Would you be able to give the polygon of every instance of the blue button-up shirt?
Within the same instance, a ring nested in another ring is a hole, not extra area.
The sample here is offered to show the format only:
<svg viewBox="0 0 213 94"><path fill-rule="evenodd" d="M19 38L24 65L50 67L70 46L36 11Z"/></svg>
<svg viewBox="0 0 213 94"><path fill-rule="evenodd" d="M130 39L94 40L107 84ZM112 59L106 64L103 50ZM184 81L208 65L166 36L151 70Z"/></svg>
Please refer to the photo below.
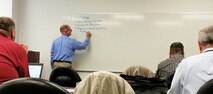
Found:
<svg viewBox="0 0 213 94"><path fill-rule="evenodd" d="M86 40L82 42L76 40L72 38L70 38L64 35L62 35L62 36L54 40L52 44L51 51L51 66L52 66L54 62L53 62L54 60L61 61L72 61L74 57L75 51L76 50L81 50L86 49L86 48L88 45L90 41L90 39L88 38L84 39Z"/></svg>

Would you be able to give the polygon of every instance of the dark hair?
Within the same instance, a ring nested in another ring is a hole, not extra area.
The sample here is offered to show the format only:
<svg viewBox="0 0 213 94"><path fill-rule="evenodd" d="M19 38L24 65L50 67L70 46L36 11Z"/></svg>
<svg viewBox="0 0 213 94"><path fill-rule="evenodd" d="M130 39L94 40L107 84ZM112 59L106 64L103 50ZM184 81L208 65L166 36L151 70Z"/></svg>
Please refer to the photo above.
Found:
<svg viewBox="0 0 213 94"><path fill-rule="evenodd" d="M183 55L184 53L184 47L182 43L180 42L175 42L171 44L170 49L170 54L172 55L178 53Z"/></svg>
<svg viewBox="0 0 213 94"><path fill-rule="evenodd" d="M7 32L11 32L15 27L15 23L11 18L7 17L0 17L0 29L7 31Z"/></svg>

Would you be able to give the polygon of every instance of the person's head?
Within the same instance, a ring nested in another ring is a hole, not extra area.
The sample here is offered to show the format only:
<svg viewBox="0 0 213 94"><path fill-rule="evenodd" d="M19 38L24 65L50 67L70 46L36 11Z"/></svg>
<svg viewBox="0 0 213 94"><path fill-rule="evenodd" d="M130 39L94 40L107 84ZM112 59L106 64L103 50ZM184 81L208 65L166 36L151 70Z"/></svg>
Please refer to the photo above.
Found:
<svg viewBox="0 0 213 94"><path fill-rule="evenodd" d="M69 25L63 25L60 27L60 31L62 35L70 36L72 31L72 30Z"/></svg>
<svg viewBox="0 0 213 94"><path fill-rule="evenodd" d="M213 25L209 25L211 26L206 27L201 30L200 31L198 34L198 43L200 52L201 52L207 48L209 48L213 47Z"/></svg>
<svg viewBox="0 0 213 94"><path fill-rule="evenodd" d="M170 54L169 52L170 57L175 54L180 54L184 56L184 47L182 43L180 42L173 42L170 46Z"/></svg>
<svg viewBox="0 0 213 94"><path fill-rule="evenodd" d="M11 18L7 17L0 17L0 34L1 34L5 36L14 41L15 39L15 23Z"/></svg>

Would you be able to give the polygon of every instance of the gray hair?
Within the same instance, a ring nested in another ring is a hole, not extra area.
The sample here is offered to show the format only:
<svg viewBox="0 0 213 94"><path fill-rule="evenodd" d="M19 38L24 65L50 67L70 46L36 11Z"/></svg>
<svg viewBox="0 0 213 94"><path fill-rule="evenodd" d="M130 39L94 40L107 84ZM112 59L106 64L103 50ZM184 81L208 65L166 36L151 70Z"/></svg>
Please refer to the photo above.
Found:
<svg viewBox="0 0 213 94"><path fill-rule="evenodd" d="M208 44L213 44L213 25L211 25L201 30L200 31L198 35L198 41L204 46Z"/></svg>

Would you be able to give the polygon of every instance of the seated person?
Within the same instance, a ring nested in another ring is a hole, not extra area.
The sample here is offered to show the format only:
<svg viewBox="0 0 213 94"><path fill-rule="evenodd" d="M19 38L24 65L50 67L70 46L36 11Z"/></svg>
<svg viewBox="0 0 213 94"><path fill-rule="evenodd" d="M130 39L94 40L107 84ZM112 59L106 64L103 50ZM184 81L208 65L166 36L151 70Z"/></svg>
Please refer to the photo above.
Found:
<svg viewBox="0 0 213 94"><path fill-rule="evenodd" d="M0 17L0 84L1 84L6 81L13 79L15 79L21 77L29 77L28 63L27 60L27 53L25 50L27 49L26 46L18 44L14 42L15 38L15 23L11 18L7 17ZM23 48L24 46L25 48L25 49Z"/></svg>
<svg viewBox="0 0 213 94"><path fill-rule="evenodd" d="M175 43L172 43L170 47L169 58L159 63L158 68L156 73L156 77L161 80L165 80L169 77L175 73L175 70L178 65L182 60L184 57L184 47L182 43L178 42L173 42Z"/></svg>
<svg viewBox="0 0 213 94"><path fill-rule="evenodd" d="M176 69L174 77L172 81L171 87L167 94L196 94L202 85L208 81L213 78L213 25L209 25L211 26L206 27L199 31L198 36L198 46L201 53L197 55L191 56L184 59L183 59Z"/></svg>
<svg viewBox="0 0 213 94"><path fill-rule="evenodd" d="M132 66L126 69L122 74L124 74L130 76L142 76L147 78L151 78L155 76L155 74L149 69L143 66L137 65L136 66Z"/></svg>
<svg viewBox="0 0 213 94"><path fill-rule="evenodd" d="M108 72L104 71L99 71L101 72L96 72L92 73L89 75L79 83L76 87L74 91L74 94L135 94L135 93L131 86L123 79L120 76L113 73Z"/></svg>

